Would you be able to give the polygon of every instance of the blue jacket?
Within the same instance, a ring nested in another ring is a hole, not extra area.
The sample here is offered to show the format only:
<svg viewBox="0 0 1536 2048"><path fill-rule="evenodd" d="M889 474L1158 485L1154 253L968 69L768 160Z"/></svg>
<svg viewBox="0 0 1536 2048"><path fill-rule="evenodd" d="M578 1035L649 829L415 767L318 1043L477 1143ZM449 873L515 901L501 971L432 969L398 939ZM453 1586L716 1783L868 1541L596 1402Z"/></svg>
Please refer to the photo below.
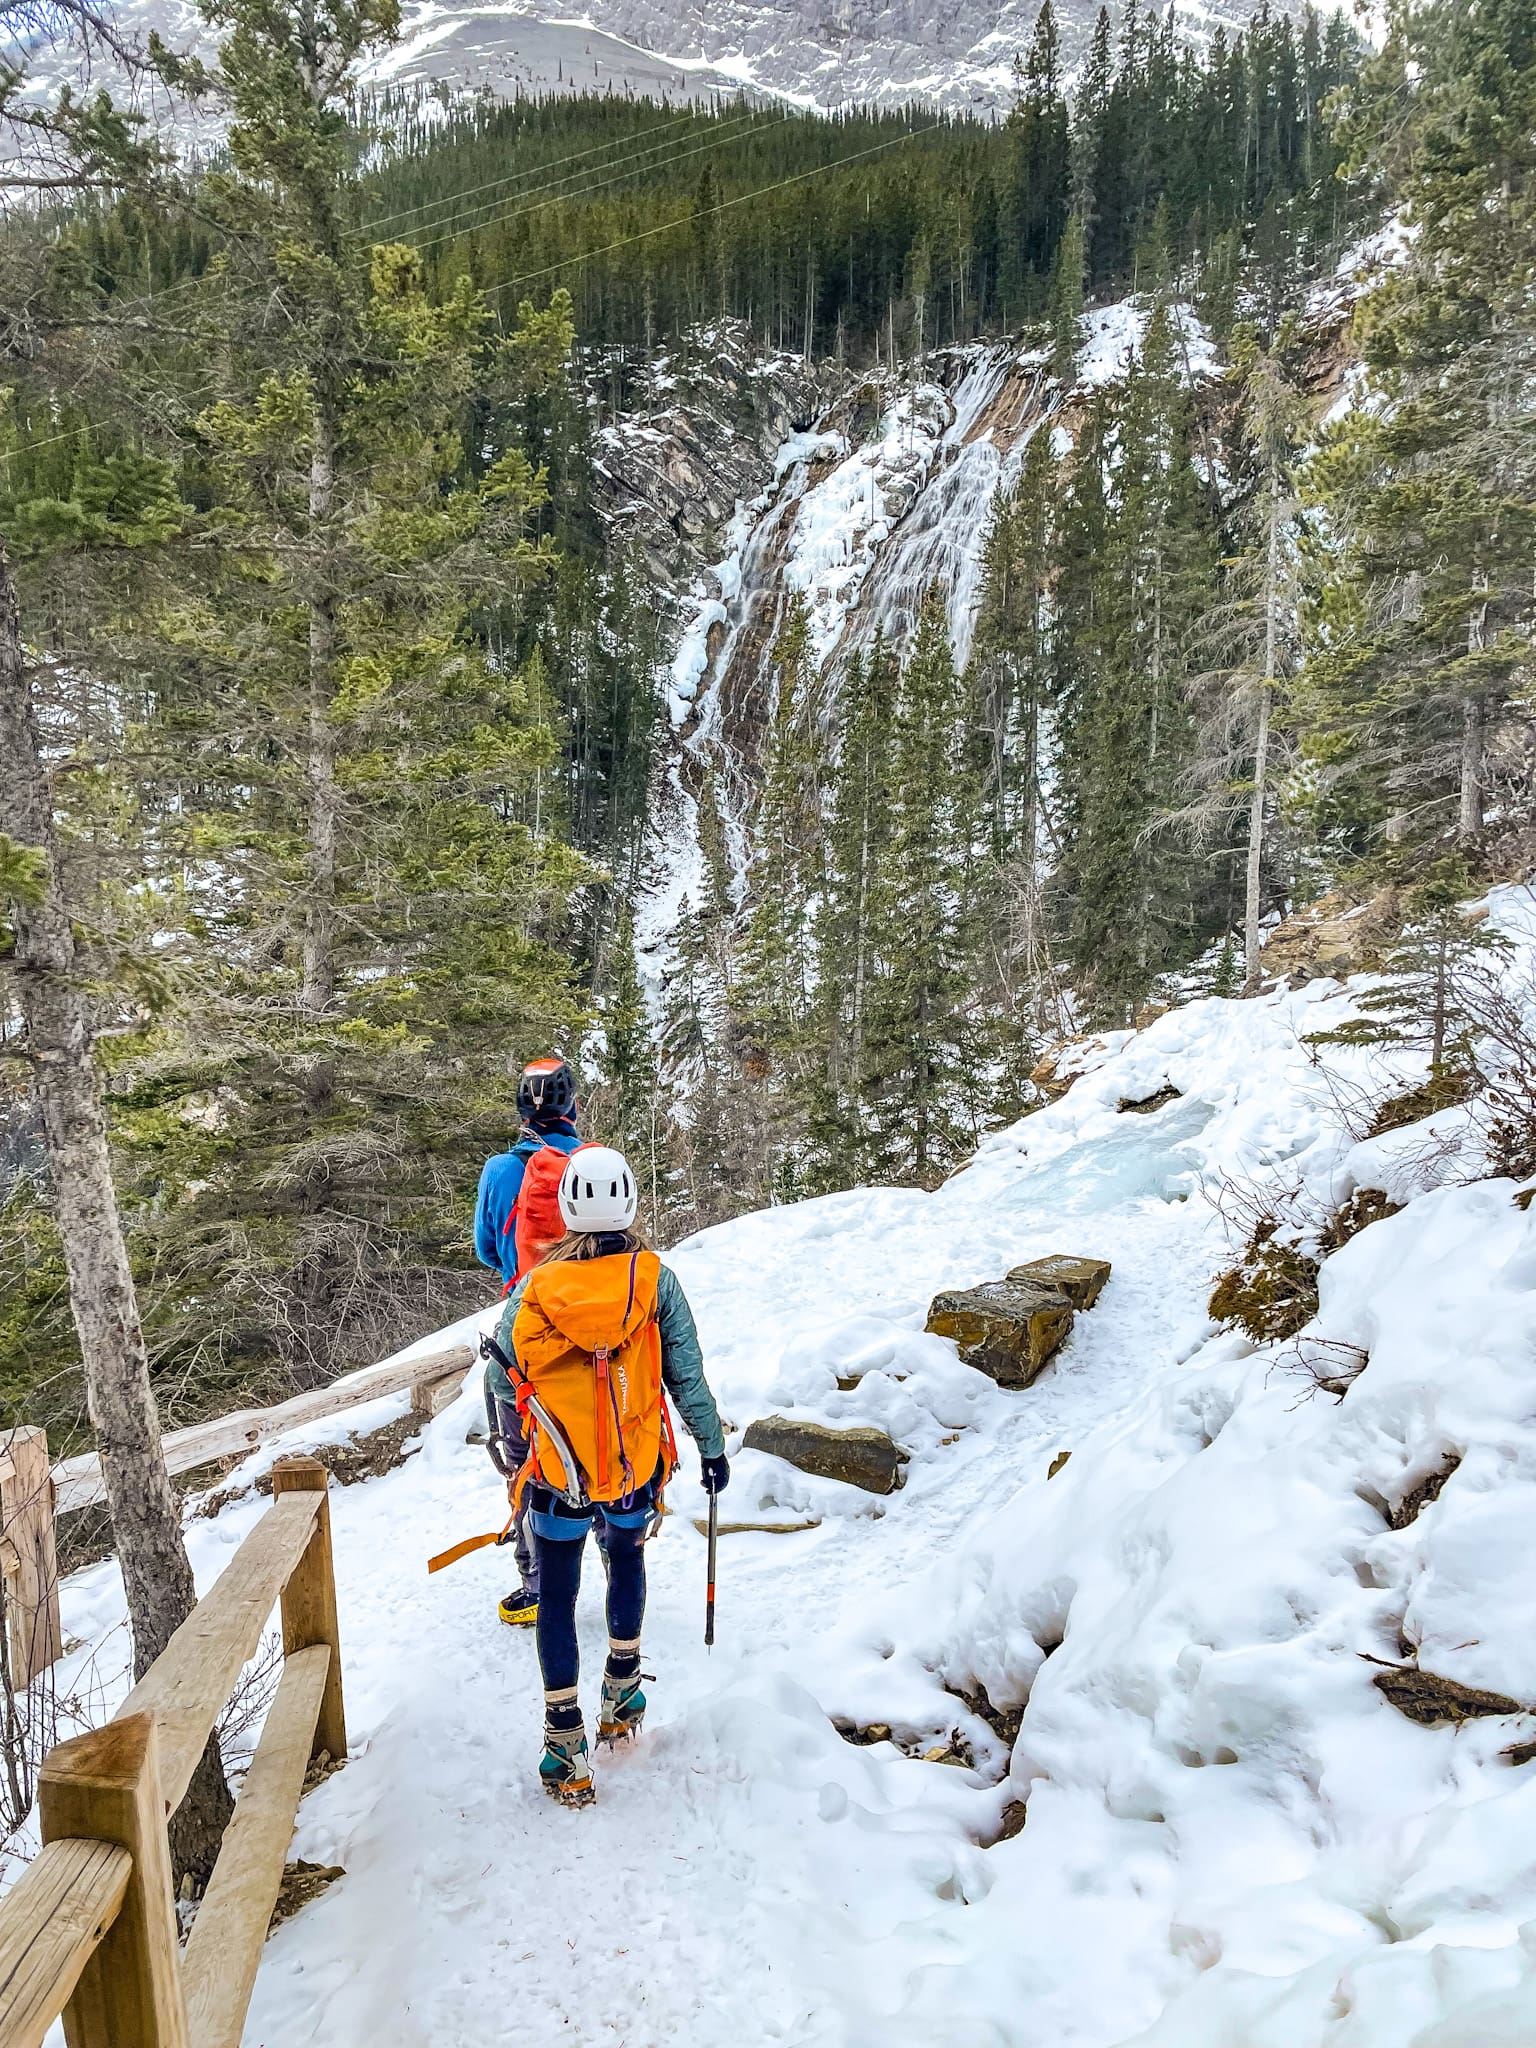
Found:
<svg viewBox="0 0 1536 2048"><path fill-rule="evenodd" d="M663 1383L703 1459L724 1455L724 1437L719 1412L704 1375L702 1349L690 1307L676 1275L662 1263L658 1282L656 1320L660 1340ZM517 1436L514 1388L494 1358L486 1366L486 1389L505 1411L502 1434ZM526 1280L509 1297L498 1323L497 1341L508 1356L514 1356L512 1332L526 1287Z"/></svg>
<svg viewBox="0 0 1536 2048"><path fill-rule="evenodd" d="M480 1177L475 1220L475 1248L481 1264L500 1271L505 1282L514 1280L517 1268L515 1233L505 1228L519 1195L529 1158L546 1145L569 1155L581 1144L573 1120L563 1119L542 1130L527 1127L511 1150L488 1159Z"/></svg>

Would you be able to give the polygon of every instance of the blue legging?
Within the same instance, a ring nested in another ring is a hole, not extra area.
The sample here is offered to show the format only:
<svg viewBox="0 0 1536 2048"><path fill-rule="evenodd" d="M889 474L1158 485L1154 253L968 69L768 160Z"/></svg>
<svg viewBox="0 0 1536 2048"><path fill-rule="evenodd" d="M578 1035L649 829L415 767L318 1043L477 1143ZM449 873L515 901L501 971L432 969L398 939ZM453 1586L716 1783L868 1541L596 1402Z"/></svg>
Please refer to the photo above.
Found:
<svg viewBox="0 0 1536 2048"><path fill-rule="evenodd" d="M554 1539L542 1533L535 1521L534 1541L538 1570L537 1648L546 1693L576 1686L580 1670L575 1615L588 1523L585 1519L574 1525L574 1533ZM619 1527L608 1524L605 1546L608 1560L607 1618L610 1640L624 1642L639 1639L646 1600L645 1527Z"/></svg>

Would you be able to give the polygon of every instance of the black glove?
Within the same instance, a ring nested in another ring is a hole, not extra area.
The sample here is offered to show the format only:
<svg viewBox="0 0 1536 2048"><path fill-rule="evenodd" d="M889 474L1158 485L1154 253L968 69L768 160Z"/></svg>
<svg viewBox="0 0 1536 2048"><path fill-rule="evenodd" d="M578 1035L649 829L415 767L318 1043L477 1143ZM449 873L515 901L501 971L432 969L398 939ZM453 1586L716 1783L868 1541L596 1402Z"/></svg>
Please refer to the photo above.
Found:
<svg viewBox="0 0 1536 2048"><path fill-rule="evenodd" d="M729 1482L730 1470L727 1458L723 1455L701 1459L701 1484L708 1494L717 1495L725 1490Z"/></svg>

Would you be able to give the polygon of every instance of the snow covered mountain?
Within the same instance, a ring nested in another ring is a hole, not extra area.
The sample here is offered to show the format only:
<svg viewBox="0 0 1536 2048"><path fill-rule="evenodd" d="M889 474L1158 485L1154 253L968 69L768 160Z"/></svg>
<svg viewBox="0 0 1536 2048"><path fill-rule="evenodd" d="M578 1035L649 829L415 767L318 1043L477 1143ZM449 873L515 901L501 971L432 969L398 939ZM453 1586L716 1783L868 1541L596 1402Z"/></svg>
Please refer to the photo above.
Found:
<svg viewBox="0 0 1536 2048"><path fill-rule="evenodd" d="M964 0L948 9L898 0L597 0L576 18L539 0L503 0L503 4L453 6L439 0L407 0L400 44L375 69L378 82L420 79L508 96L520 90L632 90L670 98L746 89L828 109L850 102L928 101L956 109L1005 110L1013 99L1013 59L1028 43L1039 0ZM174 46L201 46L205 36L191 0L122 0L115 13L130 31L157 28ZM1180 36L1200 43L1218 25L1246 22L1248 0L1175 0ZM1076 64L1098 11L1097 0L1064 0L1058 8L1065 62Z"/></svg>
<svg viewBox="0 0 1536 2048"><path fill-rule="evenodd" d="M712 1380L735 1428L765 1413L886 1429L910 1456L905 1487L882 1500L737 1449L727 1518L801 1527L722 1538L719 1644L702 1650L703 1546L691 1457L652 1558L645 1664L658 1675L643 1743L600 1766L598 1807L579 1816L552 1809L534 1783L540 1705L532 1642L494 1619L503 1574L492 1551L429 1581L426 1555L503 1517L502 1489L477 1443L478 1389L433 1421L406 1466L332 1498L352 1759L303 1803L294 1853L347 1873L268 1944L245 2038L277 2048L343 2042L488 2048L509 2038L645 2048L769 2041L807 2048L1513 2048L1536 2028L1536 1663L1527 1562L1535 1483L1536 1221L1514 1180L1488 1178L1467 1109L1357 1143L1339 1119L1341 1099L1422 1077L1418 1056L1302 1041L1347 1019L1359 988L1322 980L1250 1001L1205 1000L1071 1050L1067 1094L996 1138L936 1194L871 1188L740 1218L671 1254L697 1311ZM1401 1202L1323 1265L1319 1314L1294 1340L1260 1347L1213 1328L1205 1299L1232 1245L1215 1197L1235 1184L1328 1214L1363 1187ZM929 1296L1061 1250L1111 1260L1109 1287L1032 1389L1005 1393L922 1328ZM104 1563L67 1582L61 1698L104 1678L126 1647L117 1568ZM1385 1667L1503 1697L1465 1724L1402 1712L1375 1682ZM200 1583L212 1581L265 1503L253 1494L186 1526ZM1514 942L1509 986L1535 1008L1536 908L1527 890L1495 891L1489 914ZM600 1602L589 1586L581 1612L587 1681L601 1658ZM224 1483L236 1492L288 1444L270 1447ZM358 1430L395 1418L400 1402L352 1414ZM1315 1379L1349 1360L1342 1399ZM1122 1110L1171 1090L1151 1115Z"/></svg>

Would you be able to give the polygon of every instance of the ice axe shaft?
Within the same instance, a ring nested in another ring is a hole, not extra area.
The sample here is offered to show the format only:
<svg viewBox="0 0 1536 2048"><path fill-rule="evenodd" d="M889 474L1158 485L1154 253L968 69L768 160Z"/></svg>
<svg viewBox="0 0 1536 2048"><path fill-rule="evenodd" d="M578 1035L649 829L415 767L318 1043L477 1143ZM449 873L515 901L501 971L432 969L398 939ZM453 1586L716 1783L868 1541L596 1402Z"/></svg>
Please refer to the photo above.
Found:
<svg viewBox="0 0 1536 2048"><path fill-rule="evenodd" d="M716 1584L716 1567L718 1532L718 1493L712 1490L710 1494L708 1520L706 1617L704 1641L706 1648L713 1648L715 1632Z"/></svg>

